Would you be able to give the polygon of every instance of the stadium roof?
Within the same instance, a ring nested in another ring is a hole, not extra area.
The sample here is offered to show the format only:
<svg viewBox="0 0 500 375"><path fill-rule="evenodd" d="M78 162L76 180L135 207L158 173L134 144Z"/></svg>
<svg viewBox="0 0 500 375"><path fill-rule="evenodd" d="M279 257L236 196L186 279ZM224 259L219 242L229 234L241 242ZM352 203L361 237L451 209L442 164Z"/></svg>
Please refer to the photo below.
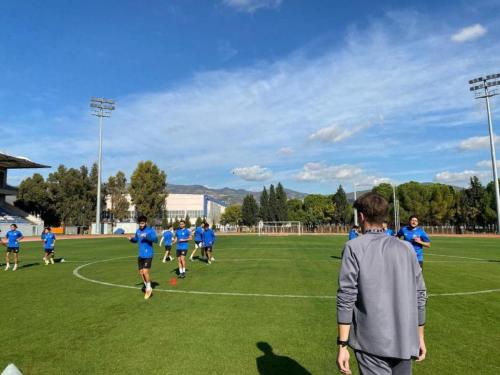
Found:
<svg viewBox="0 0 500 375"><path fill-rule="evenodd" d="M18 156L14 156L10 155L0 152L0 168L11 169L37 168L50 168L50 166L40 164L34 162L27 158Z"/></svg>

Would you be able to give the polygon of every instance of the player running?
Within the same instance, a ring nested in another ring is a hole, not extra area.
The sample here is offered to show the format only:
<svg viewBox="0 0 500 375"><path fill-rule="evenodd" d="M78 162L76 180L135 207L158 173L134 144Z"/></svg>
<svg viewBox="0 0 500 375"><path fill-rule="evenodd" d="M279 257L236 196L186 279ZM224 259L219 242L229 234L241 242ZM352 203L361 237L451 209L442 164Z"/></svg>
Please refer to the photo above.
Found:
<svg viewBox="0 0 500 375"><path fill-rule="evenodd" d="M165 263L166 261L170 261L174 259L172 257L170 254L172 246L173 234L173 232L170 227L168 229L163 232L159 245L161 248L163 241L164 243L165 249L165 253L162 262Z"/></svg>
<svg viewBox="0 0 500 375"><path fill-rule="evenodd" d="M51 228L50 227L46 227L43 232L41 236L45 253L45 255L43 259L46 265L50 264L48 263L54 264L54 254L56 238L55 234L51 232Z"/></svg>
<svg viewBox="0 0 500 375"><path fill-rule="evenodd" d="M185 278L186 264L185 257L188 251L188 244L192 237L191 231L185 227L185 221L181 219L179 226L180 226L175 232L174 243L177 243L177 255L178 261L179 273L178 278Z"/></svg>
<svg viewBox="0 0 500 375"><path fill-rule="evenodd" d="M204 226L204 230L202 234L202 238L204 249L205 254L207 258L207 264L211 264L212 261L215 260L212 256L213 250L213 246L215 243L216 237L214 232L210 227L209 223L205 223Z"/></svg>
<svg viewBox="0 0 500 375"><path fill-rule="evenodd" d="M348 237L349 241L350 240L357 238L359 235L359 227L358 225L354 225L349 232Z"/></svg>
<svg viewBox="0 0 500 375"><path fill-rule="evenodd" d="M386 235L390 236L394 236L394 231L392 229L388 228L388 222L386 221L385 220L382 224L382 228L384 231Z"/></svg>
<svg viewBox="0 0 500 375"><path fill-rule="evenodd" d="M145 290L144 299L149 299L152 295L153 289L152 291L151 282L150 271L154 254L153 243L157 243L157 235L155 230L151 227L147 225L147 217L142 215L138 219L139 227L134 236L129 237L130 242L134 243L138 243L138 263L139 273L145 285Z"/></svg>
<svg viewBox="0 0 500 375"><path fill-rule="evenodd" d="M19 258L19 252L20 248L19 243L24 237L22 233L16 228L18 228L16 224L11 224L10 229L5 235L6 241L5 245L7 246L6 255L6 264L5 271L9 270L10 266L10 257L11 253L14 253L14 266L12 270L15 271L17 270Z"/></svg>
<svg viewBox="0 0 500 375"><path fill-rule="evenodd" d="M197 249L201 249L201 258L203 259L205 255L204 252L204 248L202 242L202 236L204 231L202 227L203 226L197 226L194 231L194 237L195 247L191 254L189 258L190 261L193 261L194 254L196 253Z"/></svg>
<svg viewBox="0 0 500 375"><path fill-rule="evenodd" d="M423 247L430 247L431 243L430 239L427 234L422 228L418 227L418 219L415 215L411 215L409 219L409 224L406 226L400 229L396 236L400 238L403 237L404 240L411 243L415 251L419 265L423 270Z"/></svg>

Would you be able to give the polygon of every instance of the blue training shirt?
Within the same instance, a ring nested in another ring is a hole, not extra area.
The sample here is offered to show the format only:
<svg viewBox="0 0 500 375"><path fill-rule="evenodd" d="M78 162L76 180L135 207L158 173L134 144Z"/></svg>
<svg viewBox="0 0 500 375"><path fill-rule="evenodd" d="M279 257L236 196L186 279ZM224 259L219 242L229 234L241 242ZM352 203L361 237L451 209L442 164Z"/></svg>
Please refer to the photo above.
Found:
<svg viewBox="0 0 500 375"><path fill-rule="evenodd" d="M357 238L359 235L359 233L353 229L352 228L349 232L349 236L348 239L351 240Z"/></svg>
<svg viewBox="0 0 500 375"><path fill-rule="evenodd" d="M140 228L136 230L135 236L130 241L134 243L138 243L138 256L141 258L151 258L154 256L154 252L153 243L157 242L158 238L155 230L151 226L147 226L141 230Z"/></svg>
<svg viewBox="0 0 500 375"><path fill-rule="evenodd" d="M169 230L167 230L163 232L163 238L165 247L166 246L170 246L172 245L173 233Z"/></svg>
<svg viewBox="0 0 500 375"><path fill-rule="evenodd" d="M188 250L188 245L189 247L188 241L187 241L191 234L190 230L186 228L182 229L180 229L180 228L176 230L175 235L177 239L177 250ZM186 241L181 241L184 240Z"/></svg>
<svg viewBox="0 0 500 375"><path fill-rule="evenodd" d="M46 249L50 250L54 248L56 237L54 233L50 232L46 233L42 233L41 238L44 242L44 249Z"/></svg>
<svg viewBox="0 0 500 375"><path fill-rule="evenodd" d="M202 237L203 239L203 243L205 247L212 247L215 242L216 238L215 234L213 230L209 228L209 229L203 231Z"/></svg>
<svg viewBox="0 0 500 375"><path fill-rule="evenodd" d="M414 228L414 229L409 226L404 226L406 227L401 228L397 234L399 238L403 237L404 240L411 243L415 251L418 261L423 261L423 246L419 244L414 241L415 238L420 237L421 240L425 242L430 242L430 239L426 233L422 228L418 227Z"/></svg>
<svg viewBox="0 0 500 375"><path fill-rule="evenodd" d="M388 228L388 229L385 230L385 234L389 236L394 236L394 232L393 230Z"/></svg>
<svg viewBox="0 0 500 375"><path fill-rule="evenodd" d="M5 236L6 237L8 241L7 246L9 248L19 248L19 238L23 237L23 234L18 230L11 230L7 232Z"/></svg>
<svg viewBox="0 0 500 375"><path fill-rule="evenodd" d="M204 232L203 228L201 226L197 226L195 229L194 236L194 240L197 241L202 241L203 232Z"/></svg>

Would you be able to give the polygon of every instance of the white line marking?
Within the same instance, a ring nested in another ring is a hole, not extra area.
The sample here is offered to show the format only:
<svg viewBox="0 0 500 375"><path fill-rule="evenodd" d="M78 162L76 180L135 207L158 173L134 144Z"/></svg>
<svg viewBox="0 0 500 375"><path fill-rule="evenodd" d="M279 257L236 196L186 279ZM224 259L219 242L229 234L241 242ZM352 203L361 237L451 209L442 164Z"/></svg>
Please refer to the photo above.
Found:
<svg viewBox="0 0 500 375"><path fill-rule="evenodd" d="M166 289L161 289L155 288L155 292L178 293L185 294L208 295L234 296L251 297L291 298L300 299L336 299L336 296L327 296L292 295L286 294L281 295L277 294L242 293L238 292L217 292L195 291L190 291ZM73 271L73 275L76 277L89 282L106 286L125 288L130 289L139 290L143 287L138 287L127 285L111 283L97 280L86 277L80 274L79 271L84 268L95 264L118 260L122 259L135 258L132 256L114 258L96 261L78 266ZM428 297L445 296L450 296L473 295L500 292L500 289L490 289L486 290L464 292L428 294Z"/></svg>
<svg viewBox="0 0 500 375"><path fill-rule="evenodd" d="M466 259L470 260L485 261L489 261L488 259L476 258L459 256L449 255L437 254L425 253L424 256L427 255L433 256L448 257Z"/></svg>

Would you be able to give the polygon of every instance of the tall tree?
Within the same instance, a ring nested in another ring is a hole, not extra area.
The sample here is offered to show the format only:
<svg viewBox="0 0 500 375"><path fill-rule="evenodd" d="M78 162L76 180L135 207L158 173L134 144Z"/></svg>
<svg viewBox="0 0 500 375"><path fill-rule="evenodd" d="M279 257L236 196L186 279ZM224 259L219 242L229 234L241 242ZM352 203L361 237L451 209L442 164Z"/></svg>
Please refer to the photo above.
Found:
<svg viewBox="0 0 500 375"><path fill-rule="evenodd" d="M131 181L129 191L137 212L148 217L152 224L156 219L160 217L165 205L165 199L167 195L166 173L158 168L152 161L141 162L140 161L137 166L131 177Z"/></svg>
<svg viewBox="0 0 500 375"><path fill-rule="evenodd" d="M397 191L400 204L400 216L403 221L406 221L412 213L417 216L421 224L430 224L430 202L432 194L431 187L428 185L412 181L399 185Z"/></svg>
<svg viewBox="0 0 500 375"><path fill-rule="evenodd" d="M459 220L469 228L474 229L476 225L483 225L487 224L486 219L484 214L486 206L486 191L477 177L473 176L470 180L470 186L461 192L460 196L459 211Z"/></svg>
<svg viewBox="0 0 500 375"><path fill-rule="evenodd" d="M334 211L333 214L333 222L337 224L344 224L344 225L349 223L352 216L352 208L348 201L347 196L341 184L339 186L336 192L333 196Z"/></svg>
<svg viewBox="0 0 500 375"><path fill-rule="evenodd" d="M282 184L278 183L276 190L276 219L279 221L286 221L288 216L287 209L287 202L288 198L284 188Z"/></svg>
<svg viewBox="0 0 500 375"><path fill-rule="evenodd" d="M259 216L262 221L271 221L269 207L269 195L267 191L266 187L264 187L260 197L260 205Z"/></svg>
<svg viewBox="0 0 500 375"><path fill-rule="evenodd" d="M109 208L112 215L115 221L121 221L125 220L128 216L129 203L127 199L127 181L125 175L121 170L114 176L110 176L107 183L106 188L106 192L109 197L110 206Z"/></svg>
<svg viewBox="0 0 500 375"><path fill-rule="evenodd" d="M271 184L269 190L269 220L272 221L277 221L278 213L278 204L276 194L276 192L273 184Z"/></svg>
<svg viewBox="0 0 500 375"><path fill-rule="evenodd" d="M254 226L257 224L259 213L259 208L257 203L253 195L249 194L244 197L242 208L242 221L244 225L250 226Z"/></svg>
<svg viewBox="0 0 500 375"><path fill-rule="evenodd" d="M306 221L306 211L305 213L303 202L299 199L291 199L287 201L287 216L288 220L293 221L299 221L303 223L307 222Z"/></svg>
<svg viewBox="0 0 500 375"><path fill-rule="evenodd" d="M441 225L450 224L454 221L456 214L457 204L455 191L451 186L440 184L433 184L428 187L431 189L431 197L429 205L430 224L435 225Z"/></svg>

